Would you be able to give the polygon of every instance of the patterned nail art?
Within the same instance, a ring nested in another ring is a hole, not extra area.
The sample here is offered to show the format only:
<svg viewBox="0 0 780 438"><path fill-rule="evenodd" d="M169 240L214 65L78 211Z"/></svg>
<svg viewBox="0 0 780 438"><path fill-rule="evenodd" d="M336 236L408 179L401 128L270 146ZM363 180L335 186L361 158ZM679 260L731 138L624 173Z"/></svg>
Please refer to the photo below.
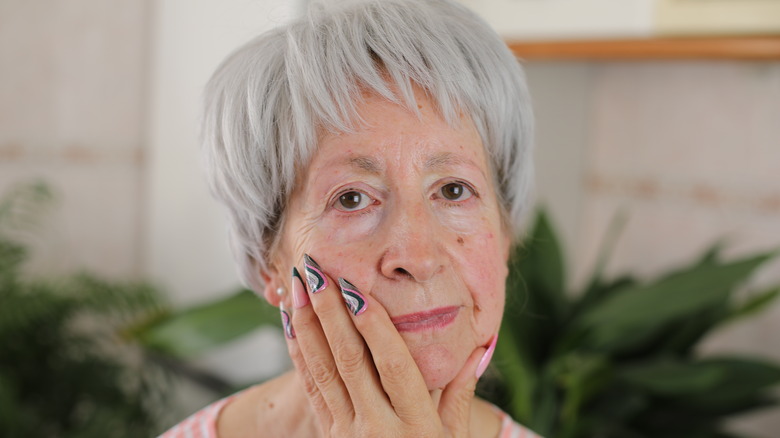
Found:
<svg viewBox="0 0 780 438"><path fill-rule="evenodd" d="M339 278L338 280L342 295L345 301L347 306L354 315L356 316L362 313L366 310L367 304L364 296L358 291L357 287L352 284L343 278Z"/></svg>
<svg viewBox="0 0 780 438"><path fill-rule="evenodd" d="M303 279L301 276L298 270L297 271L297 267L293 267L292 270L292 275L293 277L297 277L301 282L303 285L304 283Z"/></svg>
<svg viewBox="0 0 780 438"><path fill-rule="evenodd" d="M306 287L302 278L299 272L296 267L292 267L292 281L291 288L293 301L293 305L295 309L299 309L305 307L309 302L309 297L306 291Z"/></svg>
<svg viewBox="0 0 780 438"><path fill-rule="evenodd" d="M311 257L304 253L304 263L307 282L310 293L317 293L323 290L328 286L328 282L320 267Z"/></svg>
<svg viewBox="0 0 780 438"><path fill-rule="evenodd" d="M295 334L294 330L292 326L291 319L290 315L285 308L284 303L280 303L280 312L283 324L284 331L285 335L288 339L295 339Z"/></svg>

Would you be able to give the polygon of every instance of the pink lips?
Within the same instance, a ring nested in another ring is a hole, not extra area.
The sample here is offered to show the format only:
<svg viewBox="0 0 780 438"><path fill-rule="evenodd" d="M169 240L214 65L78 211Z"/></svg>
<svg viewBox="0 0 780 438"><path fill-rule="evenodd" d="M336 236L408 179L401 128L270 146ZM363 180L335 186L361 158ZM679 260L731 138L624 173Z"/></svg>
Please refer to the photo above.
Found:
<svg viewBox="0 0 780 438"><path fill-rule="evenodd" d="M393 323L399 332L407 332L420 331L430 329L442 328L452 323L459 313L460 306L450 306L438 308L432 310L403 315L391 318Z"/></svg>

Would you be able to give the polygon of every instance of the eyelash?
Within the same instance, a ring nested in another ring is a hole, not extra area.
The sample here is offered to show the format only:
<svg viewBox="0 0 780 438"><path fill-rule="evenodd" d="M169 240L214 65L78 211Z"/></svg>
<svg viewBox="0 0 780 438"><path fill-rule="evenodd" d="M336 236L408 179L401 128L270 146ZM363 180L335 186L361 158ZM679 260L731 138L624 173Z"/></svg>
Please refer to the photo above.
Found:
<svg viewBox="0 0 780 438"><path fill-rule="evenodd" d="M460 180L451 180L447 181L440 185L435 193L438 199L442 199L446 203L448 207L463 207L467 201L473 197L475 198L479 198L478 192L474 189L472 185ZM451 184L458 184L466 188L470 192L470 196L468 198L461 200L451 200L447 199L441 195L441 190L445 187Z"/></svg>
<svg viewBox="0 0 780 438"><path fill-rule="evenodd" d="M329 204L332 208L344 214L356 215L365 214L370 206L379 203L376 199L358 188L348 188L337 193ZM480 197L477 191L469 184L463 181L457 180L451 180L445 182L440 185L433 196L437 199L443 200L448 207L463 207L465 202L473 197L478 198ZM367 197L370 203L366 206L362 208L354 210L346 210L338 207L342 196L353 192L363 196ZM466 188L470 194L468 198L458 201L449 200L441 195L441 190L449 184L459 184Z"/></svg>

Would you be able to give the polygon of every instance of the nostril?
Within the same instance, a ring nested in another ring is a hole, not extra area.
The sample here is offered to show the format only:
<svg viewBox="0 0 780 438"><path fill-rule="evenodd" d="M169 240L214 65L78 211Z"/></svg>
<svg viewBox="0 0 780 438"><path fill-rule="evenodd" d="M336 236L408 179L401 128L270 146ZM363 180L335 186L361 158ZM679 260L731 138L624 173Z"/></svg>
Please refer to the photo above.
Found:
<svg viewBox="0 0 780 438"><path fill-rule="evenodd" d="M412 274L403 268L399 268L401 267L394 269L394 272L399 275L407 277L413 278Z"/></svg>

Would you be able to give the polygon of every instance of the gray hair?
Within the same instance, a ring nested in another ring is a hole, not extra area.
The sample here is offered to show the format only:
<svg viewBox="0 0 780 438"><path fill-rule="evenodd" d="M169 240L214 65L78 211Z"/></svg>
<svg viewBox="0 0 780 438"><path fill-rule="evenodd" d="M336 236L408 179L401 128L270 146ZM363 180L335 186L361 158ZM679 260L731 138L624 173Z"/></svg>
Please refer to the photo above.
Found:
<svg viewBox="0 0 780 438"><path fill-rule="evenodd" d="M372 0L332 6L314 5L302 19L259 36L230 55L216 71L206 86L202 138L208 180L214 196L228 208L231 243L244 283L260 293L264 285L260 274L269 268L269 256L279 234L287 201L296 181L296 172L304 169L317 145L317 136L320 131L349 132L361 121L356 109L364 89L418 112L411 84L417 84L431 96L443 118L451 125L457 125L461 111L472 118L485 146L498 190L497 195L510 229L516 237L527 206L533 178L532 150L533 119L524 75L516 59L495 32L470 10L450 0Z"/></svg>

